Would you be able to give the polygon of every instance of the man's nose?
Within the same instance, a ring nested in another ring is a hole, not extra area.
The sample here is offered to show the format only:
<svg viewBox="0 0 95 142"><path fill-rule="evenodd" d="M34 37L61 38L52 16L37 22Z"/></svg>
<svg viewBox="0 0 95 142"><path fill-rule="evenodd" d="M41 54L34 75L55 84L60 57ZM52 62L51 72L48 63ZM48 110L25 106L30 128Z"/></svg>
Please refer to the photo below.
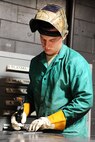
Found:
<svg viewBox="0 0 95 142"><path fill-rule="evenodd" d="M45 47L48 47L49 46L49 42L47 41L45 41Z"/></svg>

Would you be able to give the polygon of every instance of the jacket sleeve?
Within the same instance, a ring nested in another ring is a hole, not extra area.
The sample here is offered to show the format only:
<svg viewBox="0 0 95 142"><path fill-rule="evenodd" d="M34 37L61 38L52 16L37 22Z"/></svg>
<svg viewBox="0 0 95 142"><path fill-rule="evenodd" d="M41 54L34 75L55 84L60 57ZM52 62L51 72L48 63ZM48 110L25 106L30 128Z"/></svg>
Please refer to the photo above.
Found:
<svg viewBox="0 0 95 142"><path fill-rule="evenodd" d="M70 98L72 98L70 102L65 106L64 106L62 110L60 110L57 112L49 116L48 117L51 123L55 125L55 129L60 130L64 130L66 126L67 127L71 125L75 122L83 117L89 110L92 106L93 104L93 100L92 77L91 69L89 64L85 61L83 63L79 61L73 61L75 62L70 62L70 63L66 68L67 74L69 73L70 86L71 92L70 96L73 96ZM79 62L80 64L77 63Z"/></svg>
<svg viewBox="0 0 95 142"><path fill-rule="evenodd" d="M63 112L66 118L66 124L67 126L71 125L75 122L81 118L89 111L93 104L93 94L92 75L90 65L84 60L80 61L82 60L74 60L76 61L72 61L69 65L68 70L70 74L70 86L72 98L70 102L64 107Z"/></svg>

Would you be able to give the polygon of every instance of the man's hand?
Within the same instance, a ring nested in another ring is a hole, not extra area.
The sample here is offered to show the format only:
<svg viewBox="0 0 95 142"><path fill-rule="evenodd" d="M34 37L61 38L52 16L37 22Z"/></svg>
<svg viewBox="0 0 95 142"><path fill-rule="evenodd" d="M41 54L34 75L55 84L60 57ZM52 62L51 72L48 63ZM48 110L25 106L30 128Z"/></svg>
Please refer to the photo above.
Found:
<svg viewBox="0 0 95 142"><path fill-rule="evenodd" d="M51 123L47 117L40 117L40 118L35 120L30 124L29 131L36 131L40 129L42 130L43 129L54 129L54 124L51 124Z"/></svg>
<svg viewBox="0 0 95 142"><path fill-rule="evenodd" d="M26 112L22 112L21 116L20 117L21 119L19 123L17 120L17 116L18 112L16 112L12 115L11 120L12 128L15 130L20 130L21 128L22 127L23 127L25 122L26 122L27 117L25 113Z"/></svg>
<svg viewBox="0 0 95 142"><path fill-rule="evenodd" d="M40 129L42 130L43 129L51 129L60 130L64 130L66 125L66 118L62 110L59 110L59 111L52 114L46 117L40 117L40 118L35 120L30 124L29 131L36 131Z"/></svg>

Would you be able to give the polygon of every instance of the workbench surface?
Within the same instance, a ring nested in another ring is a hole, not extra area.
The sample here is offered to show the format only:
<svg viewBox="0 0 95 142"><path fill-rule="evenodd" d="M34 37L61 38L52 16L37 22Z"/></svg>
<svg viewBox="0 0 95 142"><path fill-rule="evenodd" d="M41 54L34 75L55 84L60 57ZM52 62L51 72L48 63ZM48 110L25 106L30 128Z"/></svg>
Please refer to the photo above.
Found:
<svg viewBox="0 0 95 142"><path fill-rule="evenodd" d="M62 135L49 133L37 132L32 132L16 131L11 132L13 131L1 131L0 134L0 142L95 142L95 141L94 137L93 139L86 138L70 137L65 137Z"/></svg>

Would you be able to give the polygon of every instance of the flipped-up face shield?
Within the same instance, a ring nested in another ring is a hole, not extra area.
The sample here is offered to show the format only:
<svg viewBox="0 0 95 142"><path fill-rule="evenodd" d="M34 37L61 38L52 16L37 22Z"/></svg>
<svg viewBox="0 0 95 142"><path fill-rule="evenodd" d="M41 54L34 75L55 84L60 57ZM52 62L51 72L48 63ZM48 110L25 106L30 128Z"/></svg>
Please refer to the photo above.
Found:
<svg viewBox="0 0 95 142"><path fill-rule="evenodd" d="M55 29L54 25L53 27L50 23L44 21L38 20L36 20L37 24L36 31L37 29L39 33L43 35L52 36L54 37L61 36L60 32L56 29Z"/></svg>
<svg viewBox="0 0 95 142"><path fill-rule="evenodd" d="M43 28L39 29L38 30L40 34L49 36L56 37L61 36L61 34L56 30L57 31L53 30L47 30Z"/></svg>
<svg viewBox="0 0 95 142"><path fill-rule="evenodd" d="M40 34L42 34L52 36L60 36L64 37L66 33L67 35L68 31L68 29L67 31L68 26L66 17L64 9L61 9L63 8L57 5L51 4L46 5L44 8L43 8L38 11L34 19L31 19L29 24L30 26L31 31L34 32L37 30L38 30Z"/></svg>

